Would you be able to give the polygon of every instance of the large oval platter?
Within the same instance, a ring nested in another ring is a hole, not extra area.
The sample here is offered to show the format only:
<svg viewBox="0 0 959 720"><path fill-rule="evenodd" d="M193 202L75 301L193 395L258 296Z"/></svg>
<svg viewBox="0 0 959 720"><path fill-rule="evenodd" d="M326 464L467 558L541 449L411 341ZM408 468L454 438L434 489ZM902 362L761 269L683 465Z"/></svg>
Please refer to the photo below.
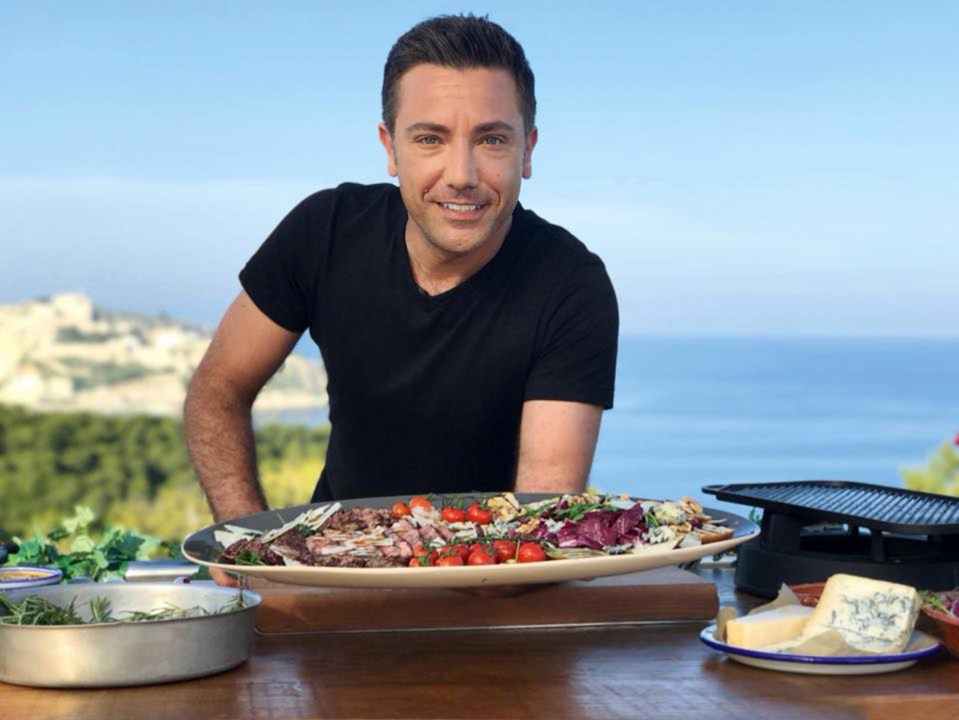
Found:
<svg viewBox="0 0 959 720"><path fill-rule="evenodd" d="M207 527L189 536L182 545L184 555L195 563L237 574L297 585L330 587L407 588L454 588L553 583L595 577L610 576L687 563L728 550L759 535L759 527L747 519L724 511L704 508L705 514L735 531L728 540L675 549L667 544L646 546L641 551L625 554L538 562L454 567L428 567L354 568L299 566L236 565L218 562L224 547L215 539L215 532L229 525L265 531L280 527L305 511L318 506L308 504L253 514ZM374 508L390 508L394 503L409 501L407 496L344 500L343 508L369 507ZM519 494L520 502L527 503L556 496L549 494ZM465 497L483 497L487 495L431 496L435 504L440 504L444 498Z"/></svg>

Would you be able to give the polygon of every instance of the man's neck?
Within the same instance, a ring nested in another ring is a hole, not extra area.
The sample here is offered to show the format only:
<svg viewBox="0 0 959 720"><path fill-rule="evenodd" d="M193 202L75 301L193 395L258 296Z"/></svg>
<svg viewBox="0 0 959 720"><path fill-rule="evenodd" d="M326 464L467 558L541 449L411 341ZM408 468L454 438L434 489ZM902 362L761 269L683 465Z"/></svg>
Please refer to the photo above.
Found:
<svg viewBox="0 0 959 720"><path fill-rule="evenodd" d="M408 218L405 233L406 248L410 261L410 267L415 283L430 296L438 295L453 289L464 282L490 262L500 250L511 227L512 219L496 235L471 252L461 254L448 251L428 241Z"/></svg>

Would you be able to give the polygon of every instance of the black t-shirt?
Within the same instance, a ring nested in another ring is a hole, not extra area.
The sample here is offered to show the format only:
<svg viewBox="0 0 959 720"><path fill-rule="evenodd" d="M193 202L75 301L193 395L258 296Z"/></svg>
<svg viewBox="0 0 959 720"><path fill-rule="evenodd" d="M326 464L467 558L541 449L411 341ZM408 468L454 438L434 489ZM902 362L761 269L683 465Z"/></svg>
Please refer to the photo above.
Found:
<svg viewBox="0 0 959 720"><path fill-rule="evenodd" d="M499 251L483 268L453 289L436 296L425 295L414 282L405 243L406 211L397 186L344 184L309 196L289 213L240 272L241 284L258 308L279 325L295 333L308 329L321 352L327 371L331 432L325 465L313 501L430 492L499 491L513 487L521 411L525 400L565 400L612 407L618 327L616 298L602 262L569 233L517 205L510 230Z"/></svg>

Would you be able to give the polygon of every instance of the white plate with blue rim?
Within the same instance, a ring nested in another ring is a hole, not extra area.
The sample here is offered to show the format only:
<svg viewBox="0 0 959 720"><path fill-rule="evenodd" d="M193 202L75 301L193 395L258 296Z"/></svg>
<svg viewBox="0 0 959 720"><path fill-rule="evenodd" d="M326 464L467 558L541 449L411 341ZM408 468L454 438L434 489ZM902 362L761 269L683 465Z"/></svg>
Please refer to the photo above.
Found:
<svg viewBox="0 0 959 720"><path fill-rule="evenodd" d="M62 571L58 569L36 566L18 565L16 566L0 566L0 591L26 589L59 583L62 578Z"/></svg>
<svg viewBox="0 0 959 720"><path fill-rule="evenodd" d="M932 637L915 630L909 646L918 649L894 654L858 656L824 656L798 655L749 649L727 644L715 638L716 624L704 629L700 634L701 641L711 648L724 653L732 660L747 665L764 669L796 673L827 675L855 675L888 673L909 667L921 659L935 654L939 649L939 645Z"/></svg>

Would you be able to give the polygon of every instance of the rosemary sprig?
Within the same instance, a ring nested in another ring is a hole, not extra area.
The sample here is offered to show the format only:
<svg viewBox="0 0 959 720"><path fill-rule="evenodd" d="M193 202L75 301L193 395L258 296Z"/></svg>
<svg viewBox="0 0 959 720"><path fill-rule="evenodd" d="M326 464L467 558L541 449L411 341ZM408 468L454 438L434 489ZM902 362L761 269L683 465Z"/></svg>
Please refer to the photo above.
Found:
<svg viewBox="0 0 959 720"><path fill-rule="evenodd" d="M161 608L148 611L128 611L125 620L132 622L139 622L178 619L197 616L210 615L210 612L199 606L195 606L188 608L182 608L171 603L168 603Z"/></svg>
<svg viewBox="0 0 959 720"><path fill-rule="evenodd" d="M89 603L91 618L90 624L115 622L115 619L112 617L110 600L105 597L99 596L92 599Z"/></svg>
<svg viewBox="0 0 959 720"><path fill-rule="evenodd" d="M83 620L77 613L75 608L76 598L65 608L52 603L38 596L29 596L19 603L14 603L0 594L0 603L8 612L0 617L0 624L21 625L67 625L84 624Z"/></svg>
<svg viewBox="0 0 959 720"><path fill-rule="evenodd" d="M231 600L216 611L212 612L200 606L184 608L168 603L163 607L148 611L127 611L124 617L118 619L113 616L110 600L102 596L94 597L89 603L91 621L85 622L76 611L76 597L64 608L35 595L29 596L19 603L13 602L0 593L0 612L7 611L0 618L0 624L13 625L39 625L43 626L101 624L123 621L130 622L144 622L207 616L238 611L247 607L246 599L241 589Z"/></svg>
<svg viewBox="0 0 959 720"><path fill-rule="evenodd" d="M217 614L221 614L225 613L238 611L247 607L246 599L244 596L243 588L241 586L237 593L228 603L221 607Z"/></svg>

